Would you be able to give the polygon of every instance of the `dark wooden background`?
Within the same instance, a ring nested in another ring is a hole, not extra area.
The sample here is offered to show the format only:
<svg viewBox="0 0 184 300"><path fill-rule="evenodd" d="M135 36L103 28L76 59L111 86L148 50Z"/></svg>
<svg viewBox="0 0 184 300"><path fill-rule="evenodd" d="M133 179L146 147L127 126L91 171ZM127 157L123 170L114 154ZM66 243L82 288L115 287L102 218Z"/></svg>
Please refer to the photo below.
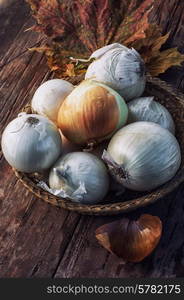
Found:
<svg viewBox="0 0 184 300"><path fill-rule="evenodd" d="M184 184L165 198L154 204L126 215L131 218L136 218L143 213L148 213L159 216L163 223L163 234L159 244L155 251L141 263L131 263L123 264L122 260L110 254L98 244L94 236L95 229L100 225L118 218L119 217L100 217L84 216L54 207L36 198L24 188L14 175L0 151L0 277L98 277L184 277ZM39 42L41 38L38 34L24 31L34 23L29 9L23 0L19 0L9 8L0 14L0 118L1 122L0 126L1 134L3 129L17 114L21 109L31 98L36 88L44 81L49 79L51 75L47 67L45 58L40 54L26 50ZM152 21L160 23L164 32L171 31L170 39L166 46L178 46L180 50L184 52L184 1L172 0L155 0L155 7L151 17ZM172 68L160 77L166 80L184 92L184 67L182 68Z"/></svg>

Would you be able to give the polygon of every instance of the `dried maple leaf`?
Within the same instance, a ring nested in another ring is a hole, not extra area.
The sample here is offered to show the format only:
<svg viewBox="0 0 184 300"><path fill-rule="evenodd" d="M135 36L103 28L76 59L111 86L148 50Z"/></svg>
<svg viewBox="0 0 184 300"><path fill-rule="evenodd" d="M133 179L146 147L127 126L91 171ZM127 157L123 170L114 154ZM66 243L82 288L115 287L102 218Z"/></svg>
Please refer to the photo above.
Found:
<svg viewBox="0 0 184 300"><path fill-rule="evenodd" d="M134 47L143 57L149 71L152 75L157 75L173 65L178 65L184 60L184 56L179 53L176 48L162 51L160 49L167 39L169 34L162 36L160 28L157 25L149 24L148 17L149 13L153 6L154 0L122 0L118 1L114 0L74 0L70 1L66 0L27 0L30 4L37 24L32 29L46 34L48 38L48 42L46 46L38 49L39 51L43 50L47 56L48 64L51 70L55 72L57 77L74 76L83 74L91 61L75 63L70 57L86 59L97 49L105 45L115 42L121 43L130 47Z"/></svg>
<svg viewBox="0 0 184 300"><path fill-rule="evenodd" d="M177 48L172 48L165 50L162 51L160 50L162 46L167 40L169 36L169 32L163 36L162 36L161 32L161 28L158 25L154 24L150 24L145 33L145 37L144 39L135 41L131 46L137 49L143 58L146 64L147 68L152 76L156 76L164 72L170 67L176 65L174 66L179 66L184 60L184 55L183 55L179 52L178 52Z"/></svg>
<svg viewBox="0 0 184 300"><path fill-rule="evenodd" d="M159 52L159 55L151 57L148 64L150 74L153 76L155 76L161 73L164 73L169 67L174 66L180 66L181 64L184 60L184 55L180 54L177 49L178 48L173 48L169 49Z"/></svg>

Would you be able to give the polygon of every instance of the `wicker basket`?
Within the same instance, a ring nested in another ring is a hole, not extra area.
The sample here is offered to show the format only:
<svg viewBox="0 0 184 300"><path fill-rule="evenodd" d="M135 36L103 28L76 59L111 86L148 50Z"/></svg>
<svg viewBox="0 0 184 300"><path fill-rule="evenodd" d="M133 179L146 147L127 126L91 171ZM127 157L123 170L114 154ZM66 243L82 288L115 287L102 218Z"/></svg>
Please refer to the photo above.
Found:
<svg viewBox="0 0 184 300"><path fill-rule="evenodd" d="M14 169L16 175L26 188L30 190L37 197L56 206L58 206L68 210L75 211L83 214L96 215L113 215L129 211L152 203L165 196L177 187L181 183L184 181L184 95L175 90L164 82L156 78L147 77L146 95L151 95L155 96L155 99L165 106L171 113L175 122L176 128L176 136L180 144L182 156L182 162L179 170L175 176L168 182L152 192L146 193L135 192L127 190L121 197L115 197L112 193L108 195L102 204L92 205L76 204L69 200L57 197L39 188L36 183L36 179L33 174L28 174L20 172ZM28 113L31 113L30 104L23 109ZM75 84L80 80L77 78L75 78L71 82Z"/></svg>

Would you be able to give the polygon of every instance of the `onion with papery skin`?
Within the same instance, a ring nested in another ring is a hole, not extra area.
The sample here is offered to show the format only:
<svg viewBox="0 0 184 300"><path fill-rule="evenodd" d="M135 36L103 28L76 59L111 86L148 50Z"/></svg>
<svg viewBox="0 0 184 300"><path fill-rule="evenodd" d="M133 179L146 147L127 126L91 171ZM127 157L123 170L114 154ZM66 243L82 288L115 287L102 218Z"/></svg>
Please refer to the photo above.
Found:
<svg viewBox="0 0 184 300"><path fill-rule="evenodd" d="M162 127L169 130L170 132L174 134L175 132L175 125L172 117L168 110L162 105L158 102L154 101L154 97L141 97L135 99L131 101L127 104L129 109L128 119L128 123L130 123L140 121L148 121L153 122L158 124Z"/></svg>
<svg viewBox="0 0 184 300"><path fill-rule="evenodd" d="M64 99L71 93L74 88L74 87L71 83L61 79L52 79L45 82L41 85L39 86L34 95L32 101L31 105L33 111L39 114L47 117L51 120L57 125L57 117L58 111Z"/></svg>
<svg viewBox="0 0 184 300"><path fill-rule="evenodd" d="M109 251L117 256L121 258L126 262L139 262L143 260L146 256L150 255L157 245L160 239L162 231L162 222L158 217L146 214L140 216L139 220L133 221L125 218L100 226L96 231L96 237L100 244Z"/></svg>
<svg viewBox="0 0 184 300"><path fill-rule="evenodd" d="M112 138L108 146L107 151L103 153L103 159L107 164L111 173L118 182L122 183L123 186L136 191L148 191L153 189L170 180L176 173L179 168L181 161L181 156L179 144L173 134L159 125L152 122L136 122L126 126L118 131Z"/></svg>
<svg viewBox="0 0 184 300"><path fill-rule="evenodd" d="M54 191L58 191L57 193L58 197L59 195L67 197L73 201L85 204L92 204L101 202L107 193L109 188L109 177L105 166L102 160L91 154L82 152L74 152L65 155L60 158L51 169L49 177L49 184L50 188Z"/></svg>
<svg viewBox="0 0 184 300"><path fill-rule="evenodd" d="M58 125L65 137L75 143L85 145L91 143L98 143L103 140L108 138L126 123L128 115L128 108L122 97L112 89L105 85L91 80L86 80L76 87L68 97L64 101L60 108L58 115Z"/></svg>
<svg viewBox="0 0 184 300"><path fill-rule="evenodd" d="M5 157L9 164L16 169L20 171L29 173L36 172L41 172L46 170L52 166L61 154L62 148L62 142L61 137L57 128L53 122L46 118L42 116L33 114L25 114L25 113L20 116L9 123L5 129L2 136L2 150Z"/></svg>
<svg viewBox="0 0 184 300"><path fill-rule="evenodd" d="M95 60L89 66L85 75L85 79L89 79L91 78L97 81L102 82L115 90L127 101L137 97L141 96L144 91L145 87L146 80L145 75L145 66L144 62L138 52L134 48L130 49L118 43L116 43L103 47L97 50L91 55L90 59L94 58Z"/></svg>

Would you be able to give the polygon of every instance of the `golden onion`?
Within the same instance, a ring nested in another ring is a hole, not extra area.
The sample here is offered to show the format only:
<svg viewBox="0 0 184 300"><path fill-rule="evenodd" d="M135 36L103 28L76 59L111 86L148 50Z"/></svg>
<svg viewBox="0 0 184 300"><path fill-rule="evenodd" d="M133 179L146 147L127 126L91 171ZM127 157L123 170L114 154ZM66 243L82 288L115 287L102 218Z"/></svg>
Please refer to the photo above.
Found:
<svg viewBox="0 0 184 300"><path fill-rule="evenodd" d="M101 83L91 80L84 80L81 84L72 91L66 98L60 107L58 114L58 125L65 137L71 141L78 144L87 144L92 142L97 143L109 137L126 123L128 115L128 108L123 98L115 91L111 88Z"/></svg>

